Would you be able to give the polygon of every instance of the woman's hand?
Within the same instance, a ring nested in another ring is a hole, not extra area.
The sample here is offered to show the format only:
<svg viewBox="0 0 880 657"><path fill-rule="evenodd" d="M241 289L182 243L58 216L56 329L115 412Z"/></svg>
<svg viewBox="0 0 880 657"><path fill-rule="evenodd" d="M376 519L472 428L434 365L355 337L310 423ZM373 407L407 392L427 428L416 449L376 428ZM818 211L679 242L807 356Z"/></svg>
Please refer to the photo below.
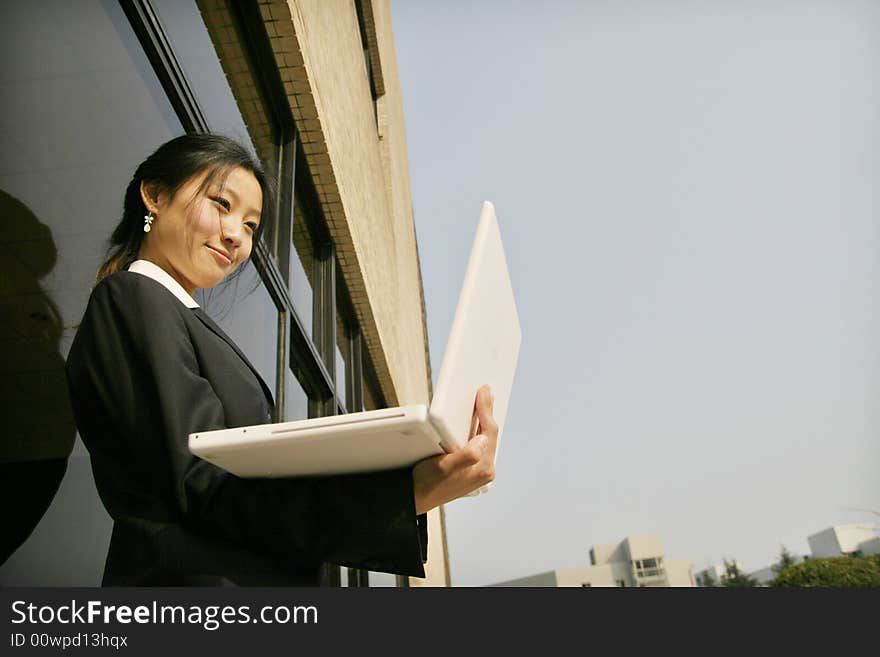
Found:
<svg viewBox="0 0 880 657"><path fill-rule="evenodd" d="M477 434L466 443L465 447L455 452L428 458L417 463L413 468L416 514L422 514L436 507L463 496L494 480L495 474L494 466L498 435L498 427L492 415L494 399L487 384L478 389L475 406L475 415L479 423Z"/></svg>

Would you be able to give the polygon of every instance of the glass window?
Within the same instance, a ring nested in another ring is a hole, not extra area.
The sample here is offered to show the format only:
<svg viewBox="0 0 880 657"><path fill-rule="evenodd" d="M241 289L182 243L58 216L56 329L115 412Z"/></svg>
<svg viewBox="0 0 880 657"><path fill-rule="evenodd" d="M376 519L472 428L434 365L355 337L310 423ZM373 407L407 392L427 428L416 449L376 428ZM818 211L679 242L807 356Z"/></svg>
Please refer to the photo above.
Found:
<svg viewBox="0 0 880 657"><path fill-rule="evenodd" d="M335 353L337 398L349 413L363 411L363 378L364 374L362 364L354 361L353 342L360 340L355 312L345 284L343 272L337 261L335 277L336 281L336 338ZM362 359L361 351L359 348L357 352Z"/></svg>
<svg viewBox="0 0 880 657"><path fill-rule="evenodd" d="M396 587L396 576L390 573L370 571L368 573L369 587Z"/></svg>
<svg viewBox="0 0 880 657"><path fill-rule="evenodd" d="M222 134L235 138L250 148L262 161L267 171L275 172L277 162L277 145L271 125L270 114L255 82L256 76L254 69L242 46L242 40L234 20L222 3L213 3L201 13L194 0L153 0L153 5L171 42L176 57L213 133ZM222 63L218 52L223 54Z"/></svg>
<svg viewBox="0 0 880 657"><path fill-rule="evenodd" d="M308 396L302 385L290 367L290 362L286 363L285 371L284 412L283 417L284 421L289 421L309 418L308 400ZM290 320L288 315L288 335L290 335Z"/></svg>
<svg viewBox="0 0 880 657"><path fill-rule="evenodd" d="M21 547L0 568L0 581L7 585L92 586L100 584L112 524L97 495L87 453L75 436L62 367L105 254L106 241L119 220L125 189L136 166L154 149L184 131L118 2L75 3L58 1L4 3L0 27L0 186L6 258L0 261L0 313L3 317L0 364L16 363L0 370L1 393L16 400L9 408L16 417L4 417L4 431L16 427L17 439L2 441L5 451L19 445L24 451L4 454L6 463L63 458L74 444L63 480L45 515ZM22 492L35 498L40 491Z"/></svg>
<svg viewBox="0 0 880 657"><path fill-rule="evenodd" d="M313 313L315 270L315 249L300 200L295 196L294 203L294 217L292 231L293 248L290 259L290 270L289 277L291 298L296 312L303 324L304 329L309 337L313 336Z"/></svg>
<svg viewBox="0 0 880 657"><path fill-rule="evenodd" d="M277 375L276 359L278 335L278 311L251 260L242 266L241 274L224 281L211 290L198 290L195 297L206 313L212 317L245 354L269 388L274 398Z"/></svg>
<svg viewBox="0 0 880 657"><path fill-rule="evenodd" d="M285 409L284 420L288 421L304 419L308 419L308 397L306 393L298 380L289 369L286 370L285 397Z"/></svg>
<svg viewBox="0 0 880 657"><path fill-rule="evenodd" d="M348 382L347 369L350 359L350 348L348 334L345 324L342 320L341 316L337 313L336 343L335 350L336 388L338 402L343 405L348 412L353 412L361 409L354 409L350 402L354 400L348 400L347 384Z"/></svg>

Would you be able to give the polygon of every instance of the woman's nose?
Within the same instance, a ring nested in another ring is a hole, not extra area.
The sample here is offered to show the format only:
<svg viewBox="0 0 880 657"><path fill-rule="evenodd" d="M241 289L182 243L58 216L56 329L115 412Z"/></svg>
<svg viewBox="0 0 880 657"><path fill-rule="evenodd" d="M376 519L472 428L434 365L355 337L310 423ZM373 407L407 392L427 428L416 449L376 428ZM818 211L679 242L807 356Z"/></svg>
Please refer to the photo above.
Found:
<svg viewBox="0 0 880 657"><path fill-rule="evenodd" d="M231 218L221 219L221 237L223 241L232 244L237 247L241 244L242 234L243 228L240 223Z"/></svg>

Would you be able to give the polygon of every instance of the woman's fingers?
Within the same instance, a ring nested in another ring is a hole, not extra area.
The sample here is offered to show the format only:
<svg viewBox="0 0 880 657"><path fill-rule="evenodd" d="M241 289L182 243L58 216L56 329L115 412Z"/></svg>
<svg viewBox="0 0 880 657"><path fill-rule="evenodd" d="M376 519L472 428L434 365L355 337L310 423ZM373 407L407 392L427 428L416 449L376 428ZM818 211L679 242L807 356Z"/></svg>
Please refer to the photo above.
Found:
<svg viewBox="0 0 880 657"><path fill-rule="evenodd" d="M493 481L495 477L495 453L497 448L498 428L493 416L494 399L488 386L483 386L478 390L475 402L474 414L478 424L478 434L468 440L464 447L453 452L426 459L415 465L413 472L416 495L416 510L420 513L467 494L480 487Z"/></svg>
<svg viewBox="0 0 880 657"><path fill-rule="evenodd" d="M463 448L444 456L441 466L445 472L451 472L459 468L476 465L493 445L489 442L497 438L497 426L492 415L492 409L494 400L488 385L484 385L477 392L474 415L476 422L477 435L475 435L466 442Z"/></svg>
<svg viewBox="0 0 880 657"><path fill-rule="evenodd" d="M480 429L480 433L495 438L497 437L498 427L493 416L494 399L488 385L484 385L478 390L475 407L475 413L479 421Z"/></svg>
<svg viewBox="0 0 880 657"><path fill-rule="evenodd" d="M460 469L472 466L479 462L487 447L486 443L485 436L476 436L468 441L462 449L456 451L442 456L438 464L441 470L446 474L450 474Z"/></svg>
<svg viewBox="0 0 880 657"><path fill-rule="evenodd" d="M438 465L445 478L458 480L466 489L460 494L464 494L494 479L494 455L489 453L491 442L488 436L481 434L471 439L465 447L453 453L441 456Z"/></svg>
<svg viewBox="0 0 880 657"><path fill-rule="evenodd" d="M478 390L475 402L475 415L478 420L478 434L469 440L465 448L459 452L464 452L463 457L466 461L470 474L477 482L475 488L494 480L495 473L494 464L494 455L497 447L498 427L493 415L494 398L488 385L484 385Z"/></svg>
<svg viewBox="0 0 880 657"><path fill-rule="evenodd" d="M487 436L480 434L469 440L465 448L461 451L465 453L463 458L468 465L473 465L479 462L483 457L489 447Z"/></svg>

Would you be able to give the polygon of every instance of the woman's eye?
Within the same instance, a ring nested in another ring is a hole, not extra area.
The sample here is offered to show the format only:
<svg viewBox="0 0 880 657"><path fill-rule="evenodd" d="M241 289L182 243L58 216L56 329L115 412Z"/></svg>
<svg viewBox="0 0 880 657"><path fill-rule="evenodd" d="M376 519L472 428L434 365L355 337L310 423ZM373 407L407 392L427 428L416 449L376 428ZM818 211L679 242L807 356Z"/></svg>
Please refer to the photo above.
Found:
<svg viewBox="0 0 880 657"><path fill-rule="evenodd" d="M212 197L212 200L219 205L224 208L227 212L231 207L229 202L225 198L221 197Z"/></svg>
<svg viewBox="0 0 880 657"><path fill-rule="evenodd" d="M255 222L247 222L245 226L249 227L252 233L256 231L259 225Z"/></svg>

